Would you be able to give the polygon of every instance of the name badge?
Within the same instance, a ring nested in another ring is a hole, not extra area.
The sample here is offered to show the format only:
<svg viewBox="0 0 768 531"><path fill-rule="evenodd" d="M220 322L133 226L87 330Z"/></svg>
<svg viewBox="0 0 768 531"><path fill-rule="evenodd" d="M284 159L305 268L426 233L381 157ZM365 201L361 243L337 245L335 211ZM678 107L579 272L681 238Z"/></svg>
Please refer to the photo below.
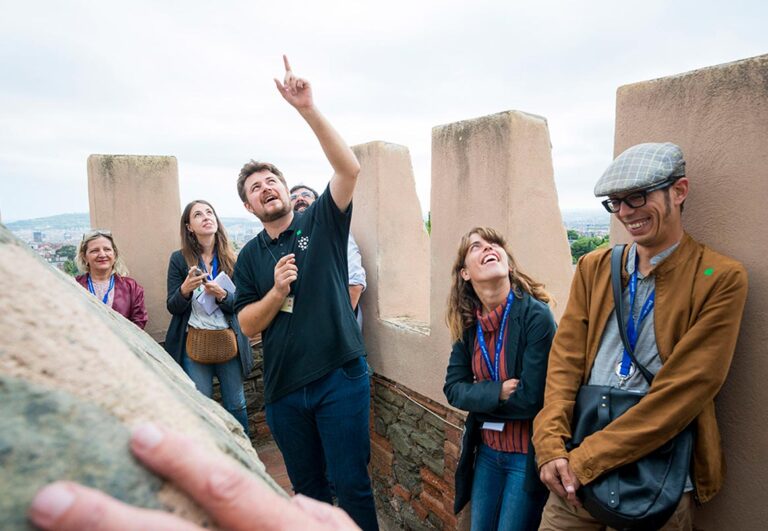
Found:
<svg viewBox="0 0 768 531"><path fill-rule="evenodd" d="M288 313L293 313L294 299L294 297L295 296L291 295L286 297L280 309L280 311L282 311Z"/></svg>
<svg viewBox="0 0 768 531"><path fill-rule="evenodd" d="M504 428L504 423L502 422L484 422L481 429L499 432L503 432Z"/></svg>

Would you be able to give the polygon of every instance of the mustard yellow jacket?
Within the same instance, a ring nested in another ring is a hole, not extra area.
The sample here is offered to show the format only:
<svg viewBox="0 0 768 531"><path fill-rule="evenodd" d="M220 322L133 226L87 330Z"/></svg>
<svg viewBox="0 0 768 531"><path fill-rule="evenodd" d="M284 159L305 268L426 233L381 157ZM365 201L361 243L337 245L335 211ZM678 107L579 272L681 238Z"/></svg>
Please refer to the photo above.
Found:
<svg viewBox="0 0 768 531"><path fill-rule="evenodd" d="M647 394L637 405L603 429L586 438L580 446L568 453L564 444L571 438L571 420L575 398L579 387L587 382L608 319L614 307L610 279L610 249L595 251L579 259L572 283L569 299L550 352L544 406L535 419L533 441L539 467L556 458L566 458L582 484L587 484L605 472L636 460L664 444L695 419L696 431L692 473L698 500L703 503L711 499L723 485L725 467L713 400L726 378L734 352L747 291L747 273L739 262L717 253L685 234L678 248L651 272L655 275L654 327L659 353L663 363Z"/></svg>

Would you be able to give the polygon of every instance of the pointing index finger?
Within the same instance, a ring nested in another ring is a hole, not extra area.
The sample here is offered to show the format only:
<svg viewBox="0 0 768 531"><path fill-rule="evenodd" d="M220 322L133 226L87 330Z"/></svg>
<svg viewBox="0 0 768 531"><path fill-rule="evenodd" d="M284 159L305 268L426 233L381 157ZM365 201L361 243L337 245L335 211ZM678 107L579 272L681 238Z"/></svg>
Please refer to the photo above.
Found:
<svg viewBox="0 0 768 531"><path fill-rule="evenodd" d="M284 64L286 72L290 72L291 70L291 69L287 55L284 54L283 56Z"/></svg>

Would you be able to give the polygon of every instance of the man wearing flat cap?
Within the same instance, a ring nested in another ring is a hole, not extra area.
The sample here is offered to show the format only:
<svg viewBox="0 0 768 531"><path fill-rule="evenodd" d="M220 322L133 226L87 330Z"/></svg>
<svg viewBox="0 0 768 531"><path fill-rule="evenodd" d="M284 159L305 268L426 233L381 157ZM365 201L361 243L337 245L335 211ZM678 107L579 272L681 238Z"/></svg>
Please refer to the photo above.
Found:
<svg viewBox="0 0 768 531"><path fill-rule="evenodd" d="M736 342L747 291L747 276L743 265L695 241L683 228L682 211L689 190L682 150L672 143L645 143L629 148L613 161L595 186L595 196L608 196L602 203L628 231L632 243L625 248L622 267L624 317L635 338L634 353L638 362L655 375L650 385L625 352L615 315L611 282L610 249L597 250L582 257L577 264L567 305L550 352L544 407L534 421L534 442L541 479L551 491L539 529L606 529L579 504L578 490L611 470L633 462L664 445L691 424L694 429L694 445L690 470L681 502L663 529L692 529L692 504L708 502L722 487L725 469L713 400L727 377ZM642 394L638 404L569 451L575 399L581 385L609 386Z"/></svg>

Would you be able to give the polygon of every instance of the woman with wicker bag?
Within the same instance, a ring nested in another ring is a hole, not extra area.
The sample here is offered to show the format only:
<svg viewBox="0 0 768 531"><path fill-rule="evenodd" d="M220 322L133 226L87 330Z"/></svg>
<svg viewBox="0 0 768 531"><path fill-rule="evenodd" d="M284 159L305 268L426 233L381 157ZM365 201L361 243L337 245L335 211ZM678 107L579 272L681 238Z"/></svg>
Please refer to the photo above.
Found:
<svg viewBox="0 0 768 531"><path fill-rule="evenodd" d="M248 374L253 364L253 360L248 338L241 332L237 318L233 313L234 289L229 291L220 284L230 285L224 275L232 277L236 258L224 228L210 203L197 199L186 206L180 220L181 249L171 254L167 280L167 309L172 315L164 346L194 382L198 390L210 398L213 392L213 376L218 377L224 407L236 418L248 434L248 420L243 385L244 376Z"/></svg>

